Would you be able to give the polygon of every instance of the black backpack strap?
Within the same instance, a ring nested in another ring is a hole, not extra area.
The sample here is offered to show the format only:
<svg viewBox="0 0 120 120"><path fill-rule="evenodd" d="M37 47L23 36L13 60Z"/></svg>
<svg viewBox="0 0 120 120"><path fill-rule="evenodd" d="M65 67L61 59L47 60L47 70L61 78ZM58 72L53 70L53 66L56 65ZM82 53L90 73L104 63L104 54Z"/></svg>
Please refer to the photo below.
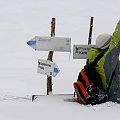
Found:
<svg viewBox="0 0 120 120"><path fill-rule="evenodd" d="M101 52L95 59L91 64L92 65L96 65L98 61L102 58L105 53L106 52Z"/></svg>
<svg viewBox="0 0 120 120"><path fill-rule="evenodd" d="M91 64L94 65L96 65L98 61L102 58L105 53L109 48L103 49L96 48L98 49L99 52L100 50L100 53L94 60Z"/></svg>

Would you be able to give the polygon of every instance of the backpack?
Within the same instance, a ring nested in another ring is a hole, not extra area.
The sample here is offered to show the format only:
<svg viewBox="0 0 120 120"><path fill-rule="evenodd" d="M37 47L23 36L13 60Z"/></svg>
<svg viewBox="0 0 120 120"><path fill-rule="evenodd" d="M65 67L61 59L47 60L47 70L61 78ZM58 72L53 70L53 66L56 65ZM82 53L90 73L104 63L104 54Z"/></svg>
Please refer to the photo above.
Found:
<svg viewBox="0 0 120 120"><path fill-rule="evenodd" d="M77 81L78 82L74 82L73 84L75 91L75 92L77 96L77 102L78 102L85 105L89 104L93 104L91 105L102 103L107 101L108 97L106 92L104 90L103 92L102 85L100 75L98 74L95 67L97 66L97 63L104 54L106 52L101 52L95 59L92 63L86 63L88 64L84 66L84 67L79 73Z"/></svg>

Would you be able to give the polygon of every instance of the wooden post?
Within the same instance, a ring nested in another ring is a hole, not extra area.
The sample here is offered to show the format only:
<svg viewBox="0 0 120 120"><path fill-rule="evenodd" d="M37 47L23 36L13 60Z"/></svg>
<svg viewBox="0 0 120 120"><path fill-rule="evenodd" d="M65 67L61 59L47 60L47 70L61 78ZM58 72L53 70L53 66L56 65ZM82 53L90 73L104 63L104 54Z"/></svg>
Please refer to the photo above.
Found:
<svg viewBox="0 0 120 120"><path fill-rule="evenodd" d="M88 41L88 45L91 44L92 36L93 23L93 18L95 17L91 17L90 24L89 34Z"/></svg>
<svg viewBox="0 0 120 120"><path fill-rule="evenodd" d="M51 91L52 93L52 77L51 76L47 76L47 94L48 96ZM55 18L52 18L51 27L51 37L54 37L55 35ZM47 60L48 60L52 61L54 51L49 51Z"/></svg>
<svg viewBox="0 0 120 120"><path fill-rule="evenodd" d="M89 34L88 41L88 45L91 44L92 36L93 24L93 18L95 17L91 17L90 24ZM87 64L88 62L88 58L86 62Z"/></svg>

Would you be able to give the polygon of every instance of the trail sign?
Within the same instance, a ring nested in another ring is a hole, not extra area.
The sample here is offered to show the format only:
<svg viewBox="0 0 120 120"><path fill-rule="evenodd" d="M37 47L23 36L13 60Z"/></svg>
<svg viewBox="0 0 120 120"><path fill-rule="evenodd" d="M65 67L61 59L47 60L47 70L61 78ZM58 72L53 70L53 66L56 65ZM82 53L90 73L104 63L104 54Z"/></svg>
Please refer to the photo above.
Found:
<svg viewBox="0 0 120 120"><path fill-rule="evenodd" d="M52 62L53 61L46 60L38 59L38 68L37 72L41 74L45 74L46 75L55 77L58 73L60 71L56 63Z"/></svg>
<svg viewBox="0 0 120 120"><path fill-rule="evenodd" d="M91 44L87 45L74 45L73 48L73 59L87 59L88 58L88 54L91 47L97 48L96 47L95 45L89 45Z"/></svg>
<svg viewBox="0 0 120 120"><path fill-rule="evenodd" d="M59 37L44 37L36 36L31 40L26 43L33 48L33 49L41 51L57 51L66 52L70 52L71 50L71 38Z"/></svg>

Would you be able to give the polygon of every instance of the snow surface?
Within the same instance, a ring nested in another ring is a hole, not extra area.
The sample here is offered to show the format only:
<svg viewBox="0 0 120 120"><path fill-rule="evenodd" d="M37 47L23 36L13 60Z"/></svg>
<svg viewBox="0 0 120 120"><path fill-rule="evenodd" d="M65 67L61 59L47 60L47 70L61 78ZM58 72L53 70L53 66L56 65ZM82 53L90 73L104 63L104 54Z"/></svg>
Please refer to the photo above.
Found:
<svg viewBox="0 0 120 120"><path fill-rule="evenodd" d="M110 33L110 34L114 31L116 24L120 18L119 14L120 8L120 0L0 0L0 40L1 44L0 49L0 120L40 120L42 119L59 120L88 119L97 120L105 119L114 120L112 119L118 120L120 112L120 104L110 102L98 105L92 106L86 106L73 102L64 102L67 96L42 96L38 99L31 103L31 98L32 94L46 95L46 76L37 73L37 59L47 59L48 52L41 52L35 51L26 44L27 41L31 39L35 36L50 36L51 17L56 17L56 37L72 37L72 44L87 44L89 28L90 17L94 16L93 38L92 42L94 45L96 36L101 33ZM53 94L58 94L73 93L73 82L76 81L79 70L84 66L85 60L72 60L73 56L72 53L55 52L53 57L53 61L56 62L60 69L60 73L53 79Z"/></svg>

